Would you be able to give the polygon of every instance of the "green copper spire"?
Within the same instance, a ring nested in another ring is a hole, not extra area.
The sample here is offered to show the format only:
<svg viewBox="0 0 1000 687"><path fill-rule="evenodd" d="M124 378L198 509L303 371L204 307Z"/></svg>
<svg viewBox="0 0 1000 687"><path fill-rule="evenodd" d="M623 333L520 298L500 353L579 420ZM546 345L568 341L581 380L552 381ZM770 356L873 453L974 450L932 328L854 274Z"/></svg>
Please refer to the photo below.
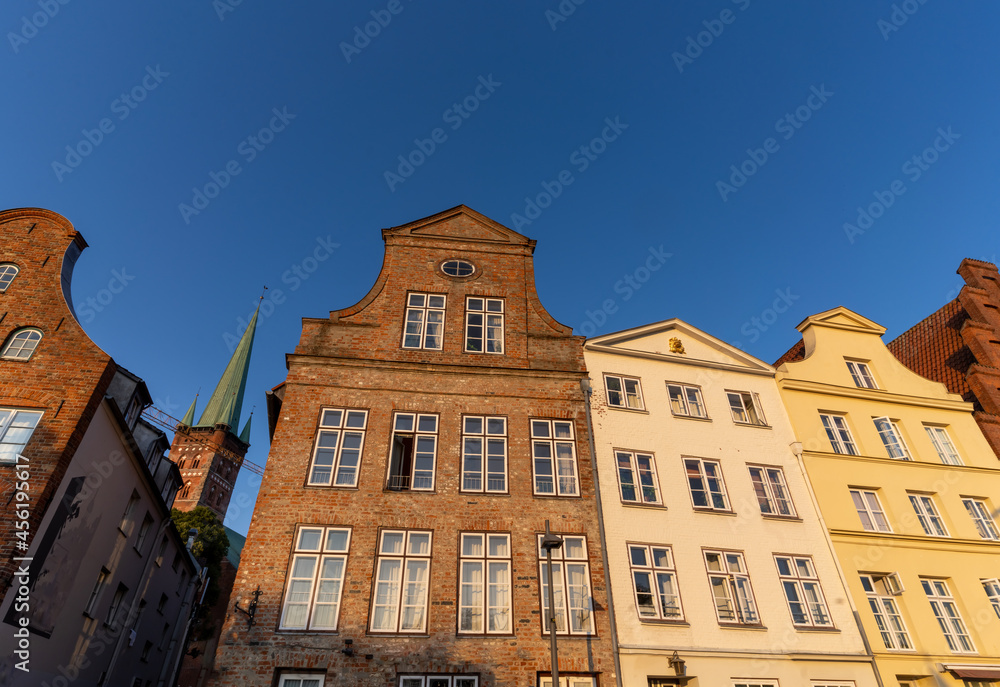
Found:
<svg viewBox="0 0 1000 687"><path fill-rule="evenodd" d="M259 310L259 304L235 350L231 359L210 398L197 424L198 427L212 426L218 424L227 424L233 431L238 425L246 383L253 342Z"/></svg>
<svg viewBox="0 0 1000 687"><path fill-rule="evenodd" d="M195 398L187 411L181 421L182 424L189 426L193 425L194 421L194 416L196 407L197 399L197 393Z"/></svg>
<svg viewBox="0 0 1000 687"><path fill-rule="evenodd" d="M240 440L244 443L249 444L250 432L253 412L252 411L242 431L239 436Z"/></svg>

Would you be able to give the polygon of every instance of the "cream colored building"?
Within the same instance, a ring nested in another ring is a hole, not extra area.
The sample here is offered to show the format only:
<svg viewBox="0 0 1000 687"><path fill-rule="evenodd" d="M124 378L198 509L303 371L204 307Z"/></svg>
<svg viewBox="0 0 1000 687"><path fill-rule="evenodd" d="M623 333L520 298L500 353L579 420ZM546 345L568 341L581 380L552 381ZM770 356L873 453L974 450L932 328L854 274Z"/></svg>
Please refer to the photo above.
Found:
<svg viewBox="0 0 1000 687"><path fill-rule="evenodd" d="M777 380L795 432L803 444L806 469L870 643L884 684L888 687L973 686L1000 685L1000 533L994 515L1000 505L1000 465L972 416L973 407L939 383L918 376L895 359L881 341L885 328L843 307L812 316L797 326L804 339L778 362Z"/></svg>
<svg viewBox="0 0 1000 687"><path fill-rule="evenodd" d="M608 576L613 595L623 686L690 685L697 687L874 687L877 683L847 592L795 451L793 432L780 398L771 366L676 319L589 339L584 350L594 390L591 407L608 557Z"/></svg>

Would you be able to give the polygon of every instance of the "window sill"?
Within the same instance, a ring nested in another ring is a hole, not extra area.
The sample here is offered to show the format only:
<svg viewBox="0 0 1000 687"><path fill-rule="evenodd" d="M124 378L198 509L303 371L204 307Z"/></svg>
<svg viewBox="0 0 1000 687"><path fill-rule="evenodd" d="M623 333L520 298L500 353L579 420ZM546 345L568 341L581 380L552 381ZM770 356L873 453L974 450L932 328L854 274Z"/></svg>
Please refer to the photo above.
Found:
<svg viewBox="0 0 1000 687"><path fill-rule="evenodd" d="M471 498L476 497L510 497L511 495L509 491L505 491L501 492L497 491L468 491L460 490L459 494L465 497Z"/></svg>
<svg viewBox="0 0 1000 687"><path fill-rule="evenodd" d="M329 490L346 491L359 491L359 486L341 486L335 485L313 484L308 484L308 483L303 486L307 489Z"/></svg>
<svg viewBox="0 0 1000 687"><path fill-rule="evenodd" d="M621 501L621 506L629 508L651 509L658 510L667 510L667 508L664 504L648 503L642 503L627 501Z"/></svg>
<svg viewBox="0 0 1000 687"><path fill-rule="evenodd" d="M569 499L582 499L582 495L566 495L544 494L537 494L533 494L533 498L546 499L560 500Z"/></svg>
<svg viewBox="0 0 1000 687"><path fill-rule="evenodd" d="M607 408L611 410L618 410L625 411L642 414L649 415L649 411L643 408L631 408L624 406L619 406L607 404Z"/></svg>
<svg viewBox="0 0 1000 687"><path fill-rule="evenodd" d="M417 633L417 632L410 633L366 630L366 636L370 636L384 638L398 638L402 639L409 638L428 638L432 636L429 633L425 631Z"/></svg>
<svg viewBox="0 0 1000 687"><path fill-rule="evenodd" d="M763 513L761 513L761 517L765 519L778 521L799 522L803 522L803 519L797 516L787 516Z"/></svg>
<svg viewBox="0 0 1000 687"><path fill-rule="evenodd" d="M740 630L763 631L768 631L767 627L760 624L723 623L719 623L720 628L727 629Z"/></svg>
<svg viewBox="0 0 1000 687"><path fill-rule="evenodd" d="M738 422L734 420L734 425L742 427L749 427L754 428L771 430L772 426L766 424L762 424L748 423Z"/></svg>
<svg viewBox="0 0 1000 687"><path fill-rule="evenodd" d="M730 510L725 510L694 506L693 509L696 512L701 513L721 515L728 516L737 516L737 512Z"/></svg>
<svg viewBox="0 0 1000 687"><path fill-rule="evenodd" d="M687 415L672 413L672 417L679 419L691 420L703 422L712 422L712 418L691 415Z"/></svg>
<svg viewBox="0 0 1000 687"><path fill-rule="evenodd" d="M394 489L386 487L383 487L383 493L409 494L413 494L434 495L438 493L435 489L428 490L420 489Z"/></svg>
<svg viewBox="0 0 1000 687"><path fill-rule="evenodd" d="M835 627L825 627L803 626L793 625L796 631L801 632L828 633L840 633L839 629Z"/></svg>
<svg viewBox="0 0 1000 687"><path fill-rule="evenodd" d="M649 625L663 626L690 627L690 623L684 620L672 620L656 619L639 617L639 622Z"/></svg>
<svg viewBox="0 0 1000 687"><path fill-rule="evenodd" d="M298 636L322 636L326 637L340 635L339 630L323 630L305 629L283 628L279 628L274 632L277 634L282 634Z"/></svg>
<svg viewBox="0 0 1000 687"><path fill-rule="evenodd" d="M478 639L478 640L494 638L512 638L516 636L514 632L506 633L469 633L457 632L455 636L458 639Z"/></svg>

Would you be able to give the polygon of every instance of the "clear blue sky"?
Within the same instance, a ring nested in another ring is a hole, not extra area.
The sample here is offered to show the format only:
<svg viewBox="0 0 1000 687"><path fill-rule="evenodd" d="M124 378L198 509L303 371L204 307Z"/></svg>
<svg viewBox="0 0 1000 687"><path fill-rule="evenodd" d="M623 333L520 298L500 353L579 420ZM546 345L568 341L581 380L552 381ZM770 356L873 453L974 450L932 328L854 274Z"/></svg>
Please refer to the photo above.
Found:
<svg viewBox="0 0 1000 687"><path fill-rule="evenodd" d="M540 296L551 314L585 334L603 333L677 316L770 362L798 340L794 325L810 314L843 304L886 326L893 337L956 295L962 257L994 260L998 250L1000 128L997 124L1000 6L936 0L766 3L761 0L611 3L594 0L489 3L410 0L326 3L204 0L182 3L9 0L0 11L2 82L0 193L3 207L40 206L66 215L90 243L76 270L72 294L89 335L117 361L145 378L159 407L180 415L198 389L211 390L229 357L226 335L235 336L265 285L284 292L284 301L259 324L244 412L257 405L250 458L263 464L268 451L263 392L285 379L284 355L297 345L301 320L356 303L377 277L383 252L380 231L463 203L539 241L535 261ZM253 474L242 474L227 524L245 533L257 487ZM119 271L128 285L98 312L83 313ZM859 206L891 202L863 233L854 233ZM571 179L544 210L526 215L526 200L557 185ZM672 254L655 273L642 272L652 250ZM309 262L318 240L338 244L326 260ZM210 174L224 183L227 164L238 171L216 195ZM767 313L781 293L784 314ZM612 315L592 317L609 300Z"/></svg>

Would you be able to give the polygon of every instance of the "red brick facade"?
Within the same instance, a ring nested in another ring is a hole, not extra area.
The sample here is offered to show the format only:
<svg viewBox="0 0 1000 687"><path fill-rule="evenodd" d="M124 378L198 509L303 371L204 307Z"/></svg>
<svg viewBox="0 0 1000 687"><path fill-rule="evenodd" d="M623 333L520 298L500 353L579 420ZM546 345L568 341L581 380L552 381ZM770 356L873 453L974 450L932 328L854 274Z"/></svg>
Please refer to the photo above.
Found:
<svg viewBox="0 0 1000 687"><path fill-rule="evenodd" d="M462 206L383 233L386 249L382 270L370 292L357 304L322 319L304 319L300 344L287 359L289 372L278 403L271 399L272 446L231 601L246 609L258 584L261 592L254 626L248 630L247 615L229 610L211 684L220 687L277 686L281 671L325 674L326 685L398 686L400 674L477 675L481 687L537 685L538 672L550 670L548 635L543 635L536 537L549 519L554 533L586 535L595 634L588 636L559 636L560 670L595 675L599 685L613 685L615 679L595 492L581 379L586 378L582 340L546 313L534 289L532 257L534 242ZM279 630L297 529L304 525L349 527L351 534L337 628L328 632ZM432 530L426 632L383 635L370 630L380 530ZM512 629L509 634L466 636L458 632L459 548L461 532L510 533ZM310 486L308 482L323 408L367 410L367 421L356 487ZM421 413L438 416L433 491L389 489L393 412ZM463 415L505 417L507 422L507 493L471 493L462 490ZM535 496L529 420L534 418L568 420L574 427L579 496ZM446 295L442 348L438 350L402 348L408 293ZM504 353L465 353L467 295L502 299L504 311ZM472 276L451 278L440 271L442 261L458 257L476 265Z"/></svg>
<svg viewBox="0 0 1000 687"><path fill-rule="evenodd" d="M225 520L225 516L239 469L236 463L213 449L213 444L244 457L249 446L241 441L223 424L212 428L193 427L179 430L175 432L169 456L179 467L184 484L177 496L174 507L185 512L200 506L206 506L217 515L221 523Z"/></svg>

